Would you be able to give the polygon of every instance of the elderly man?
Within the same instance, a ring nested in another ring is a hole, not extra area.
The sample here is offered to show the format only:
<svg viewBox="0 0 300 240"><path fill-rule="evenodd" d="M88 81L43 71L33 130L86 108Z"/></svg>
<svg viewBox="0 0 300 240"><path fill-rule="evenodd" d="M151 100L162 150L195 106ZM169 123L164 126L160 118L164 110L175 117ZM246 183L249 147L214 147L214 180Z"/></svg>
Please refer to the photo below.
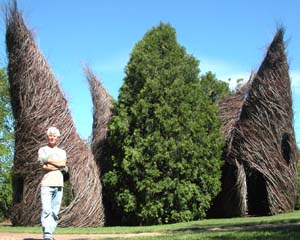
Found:
<svg viewBox="0 0 300 240"><path fill-rule="evenodd" d="M41 198L42 206L41 221L43 232L43 240L53 240L53 233L57 225L58 215L60 209L63 193L63 175L60 170L66 166L66 152L58 147L57 144L60 133L58 129L54 127L50 127L47 131L48 144L40 148L38 152L38 159L42 166L43 171L44 175L41 182Z"/></svg>

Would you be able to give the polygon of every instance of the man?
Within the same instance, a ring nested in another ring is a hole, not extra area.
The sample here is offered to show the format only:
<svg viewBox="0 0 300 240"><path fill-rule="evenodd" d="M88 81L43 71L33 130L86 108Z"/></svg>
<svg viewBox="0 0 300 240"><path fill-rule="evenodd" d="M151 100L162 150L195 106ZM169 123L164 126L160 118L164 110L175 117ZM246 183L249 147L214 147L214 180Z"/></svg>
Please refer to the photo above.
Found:
<svg viewBox="0 0 300 240"><path fill-rule="evenodd" d="M47 131L48 145L40 148L38 152L38 157L39 161L42 165L44 175L41 182L41 198L42 206L41 221L43 232L43 240L53 240L53 233L57 225L58 215L59 212L63 194L63 175L60 170L66 166L66 152L58 147L57 148L57 144L60 133L58 129L54 127L50 127Z"/></svg>

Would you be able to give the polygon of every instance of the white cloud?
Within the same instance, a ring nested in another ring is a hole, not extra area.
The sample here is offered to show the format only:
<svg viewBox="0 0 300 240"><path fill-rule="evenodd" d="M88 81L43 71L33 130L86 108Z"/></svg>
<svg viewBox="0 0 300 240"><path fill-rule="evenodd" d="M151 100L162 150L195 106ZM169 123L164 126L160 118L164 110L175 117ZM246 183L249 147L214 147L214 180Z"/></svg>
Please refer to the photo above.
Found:
<svg viewBox="0 0 300 240"><path fill-rule="evenodd" d="M297 96L296 95L300 97L300 71L292 71L290 72L291 82L291 86L293 94L293 95Z"/></svg>
<svg viewBox="0 0 300 240"><path fill-rule="evenodd" d="M251 71L239 68L236 66L227 63L221 60L211 59L205 59L201 61L200 62L200 69L202 74L207 73L205 72L211 71L215 74L216 74L217 79L219 79L223 81L227 81L231 79L229 83L230 88L233 89L236 87L238 78L239 79L243 79L243 83L247 82L249 80L251 73Z"/></svg>
<svg viewBox="0 0 300 240"><path fill-rule="evenodd" d="M300 148L300 114L298 108L299 110L300 104L300 71L296 70L297 71L291 71L290 73L291 81L291 85L293 100L294 119L294 127L297 143Z"/></svg>
<svg viewBox="0 0 300 240"><path fill-rule="evenodd" d="M247 82L251 76L251 72L256 71L259 69L252 70L254 69L248 70L250 69L243 69L233 64L231 64L222 60L216 59L211 59L207 58L200 61L200 66L201 74L203 74L209 71L211 71L215 74L217 78L221 80L226 81L229 79L231 79L230 83L230 87L233 88L236 86L236 80L243 78L245 80L242 82ZM300 96L299 91L300 93L300 70L292 70L290 71L291 83L291 87L294 93L298 96Z"/></svg>

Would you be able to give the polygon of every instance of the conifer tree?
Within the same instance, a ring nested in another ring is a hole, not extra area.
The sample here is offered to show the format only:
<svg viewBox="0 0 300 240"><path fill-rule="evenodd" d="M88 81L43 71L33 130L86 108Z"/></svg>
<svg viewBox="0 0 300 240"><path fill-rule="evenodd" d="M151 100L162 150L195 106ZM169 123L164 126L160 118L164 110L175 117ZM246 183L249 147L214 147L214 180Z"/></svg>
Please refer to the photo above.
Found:
<svg viewBox="0 0 300 240"><path fill-rule="evenodd" d="M205 95L199 80L199 62L191 55L187 54L185 48L177 43L175 30L170 24L161 23L145 34L144 38L135 45L126 69L126 75L120 91L118 101L114 107L114 112L108 135L110 155L103 178L104 194L104 201L109 212L107 216L107 224L138 225L145 225L171 223L199 219L205 217L206 210L210 207L211 200L220 190L221 161L220 157L222 146L221 134L217 108L209 96Z"/></svg>
<svg viewBox="0 0 300 240"><path fill-rule="evenodd" d="M204 94L208 96L212 101L212 102L216 103L221 99L224 97L232 94L232 92L229 87L229 83L221 80L218 80L215 75L210 71L201 76L200 83L201 81L201 87L204 92Z"/></svg>

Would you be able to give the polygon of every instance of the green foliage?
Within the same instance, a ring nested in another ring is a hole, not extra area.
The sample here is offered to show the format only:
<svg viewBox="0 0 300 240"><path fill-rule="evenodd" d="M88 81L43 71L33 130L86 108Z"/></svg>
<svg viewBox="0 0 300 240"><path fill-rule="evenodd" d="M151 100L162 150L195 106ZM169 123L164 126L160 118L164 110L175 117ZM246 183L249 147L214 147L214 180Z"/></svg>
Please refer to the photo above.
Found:
<svg viewBox="0 0 300 240"><path fill-rule="evenodd" d="M7 162L1 160L0 179L0 221L9 217L9 210L12 203L12 187L11 168L11 163Z"/></svg>
<svg viewBox="0 0 300 240"><path fill-rule="evenodd" d="M13 144L14 142L13 119L10 101L9 89L8 80L5 69L0 69L0 219L8 217L9 209L12 202L12 186L11 171L13 160Z"/></svg>
<svg viewBox="0 0 300 240"><path fill-rule="evenodd" d="M168 24L161 23L156 27L150 30L141 41L136 44L126 68L126 75L123 85L120 90L119 100L114 107L114 113L109 130L109 140L110 160L105 167L106 170L102 178L103 184L104 203L109 210L107 214L108 224L137 225L146 225L170 223L188 221L205 217L206 210L210 207L211 200L220 190L221 161L220 157L223 144L221 138L220 125L217 108L200 84L198 62L194 57L186 53L186 49L177 43L175 30Z"/></svg>
<svg viewBox="0 0 300 240"><path fill-rule="evenodd" d="M5 154L9 153L11 149L8 146L7 142L11 141L13 138L13 122L12 111L10 102L9 87L8 78L6 72L4 68L1 68L0 71L0 141L1 147L0 152Z"/></svg>
<svg viewBox="0 0 300 240"><path fill-rule="evenodd" d="M244 85L245 84L244 79L245 78L239 78L232 80L232 78L230 78L227 80L228 84L232 81L236 82L235 83L234 85L236 86L232 89L231 90L231 94L235 94L235 93L239 92Z"/></svg>
<svg viewBox="0 0 300 240"><path fill-rule="evenodd" d="M201 76L201 86L204 92L213 102L217 102L219 100L223 97L228 95L232 93L229 87L229 83L217 79L215 75L211 72L210 71L205 74Z"/></svg>
<svg viewBox="0 0 300 240"><path fill-rule="evenodd" d="M299 210L300 208L300 158L299 160L300 154L300 150L298 149L297 148L298 154L298 158L296 162L296 172L297 176L296 181L296 197L295 206L295 210Z"/></svg>

